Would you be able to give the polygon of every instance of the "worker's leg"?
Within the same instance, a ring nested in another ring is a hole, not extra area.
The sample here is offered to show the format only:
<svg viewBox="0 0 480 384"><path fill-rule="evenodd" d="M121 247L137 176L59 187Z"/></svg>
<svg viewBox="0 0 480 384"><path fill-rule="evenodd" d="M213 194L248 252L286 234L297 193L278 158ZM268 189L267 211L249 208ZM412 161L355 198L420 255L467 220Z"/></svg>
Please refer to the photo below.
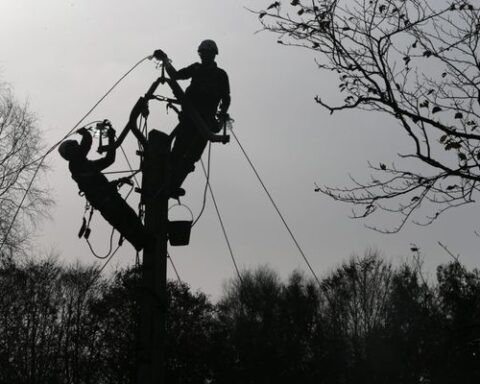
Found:
<svg viewBox="0 0 480 384"><path fill-rule="evenodd" d="M195 164L201 157L207 143L207 139L198 131L190 120L182 116L181 121L178 127L174 144L172 150L171 160L172 164L171 190L174 195L181 186L188 175L190 173L195 169ZM202 116L208 124L213 126L215 122L214 116Z"/></svg>
<svg viewBox="0 0 480 384"><path fill-rule="evenodd" d="M194 139L189 142L188 148L186 147L182 155L177 158L175 162L172 162L173 166L172 169L171 190L174 191L180 188L189 173L193 172L195 168L194 164L200 159L205 147L207 142L204 138L199 135L195 135Z"/></svg>
<svg viewBox="0 0 480 384"><path fill-rule="evenodd" d="M136 213L125 201L118 193L114 193L107 198L102 206L98 208L103 217L128 241L134 246L137 251L142 250L150 239L140 219Z"/></svg>

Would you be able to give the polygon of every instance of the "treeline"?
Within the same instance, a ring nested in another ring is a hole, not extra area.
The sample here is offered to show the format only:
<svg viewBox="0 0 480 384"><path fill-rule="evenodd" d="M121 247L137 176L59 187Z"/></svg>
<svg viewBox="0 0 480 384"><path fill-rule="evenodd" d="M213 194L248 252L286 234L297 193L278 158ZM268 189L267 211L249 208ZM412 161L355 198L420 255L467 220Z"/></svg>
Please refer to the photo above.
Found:
<svg viewBox="0 0 480 384"><path fill-rule="evenodd" d="M469 271L457 261L438 267L435 281L427 282L417 266L406 264L395 267L371 251L364 256L350 259L322 279L321 287L296 271L284 283L275 272L265 267L242 273L242 279L231 280L216 304L202 293L191 291L186 284L172 282L168 284L167 383L340 383L480 383L480 274L478 270ZM20 263L4 262L0 267L0 383L70 383L134 383L135 374L138 309L136 303L141 291L137 271L133 269L117 272L112 279L98 278L95 267L64 266L53 260Z"/></svg>

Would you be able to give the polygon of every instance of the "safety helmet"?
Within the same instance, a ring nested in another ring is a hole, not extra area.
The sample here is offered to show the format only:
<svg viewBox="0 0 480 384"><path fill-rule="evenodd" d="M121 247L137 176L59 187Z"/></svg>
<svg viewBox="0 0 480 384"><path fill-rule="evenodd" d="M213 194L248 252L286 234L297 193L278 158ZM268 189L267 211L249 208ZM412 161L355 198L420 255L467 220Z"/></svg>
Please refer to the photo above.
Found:
<svg viewBox="0 0 480 384"><path fill-rule="evenodd" d="M66 140L59 145L58 151L62 157L66 160L71 160L72 157L75 156L79 146L78 142L74 140Z"/></svg>
<svg viewBox="0 0 480 384"><path fill-rule="evenodd" d="M210 51L216 54L218 54L218 48L215 42L215 41L207 39L201 42L198 48L198 51Z"/></svg>

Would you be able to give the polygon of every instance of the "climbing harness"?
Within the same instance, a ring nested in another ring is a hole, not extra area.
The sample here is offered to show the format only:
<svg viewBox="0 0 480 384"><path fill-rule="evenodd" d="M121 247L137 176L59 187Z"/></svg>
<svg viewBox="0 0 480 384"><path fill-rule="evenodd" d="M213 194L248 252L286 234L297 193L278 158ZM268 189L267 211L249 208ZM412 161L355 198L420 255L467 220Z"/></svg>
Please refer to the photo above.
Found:
<svg viewBox="0 0 480 384"><path fill-rule="evenodd" d="M93 215L95 210L93 206L85 199L85 206L84 213L82 219L82 223L78 235L79 239L80 238L84 237L91 251L94 256L100 259L105 259L110 256L112 251L113 235L115 231L115 228L112 228L112 232L110 238L110 245L106 256L99 256L94 250L89 240L90 235L92 231L91 228L91 223ZM124 199L128 198L134 188L134 184L132 179L139 170L133 172L130 176L124 177L111 181L110 184L114 186L118 190L120 190L122 186L126 184L132 187ZM118 242L118 247L122 246L124 241L124 237L120 234ZM79 195L84 196L83 192L79 191Z"/></svg>

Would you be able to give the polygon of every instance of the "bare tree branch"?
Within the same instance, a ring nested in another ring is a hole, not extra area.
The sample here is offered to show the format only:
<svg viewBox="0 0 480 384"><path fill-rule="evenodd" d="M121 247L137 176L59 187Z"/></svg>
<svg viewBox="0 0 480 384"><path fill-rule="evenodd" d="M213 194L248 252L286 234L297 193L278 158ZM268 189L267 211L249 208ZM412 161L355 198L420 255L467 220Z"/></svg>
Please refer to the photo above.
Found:
<svg viewBox="0 0 480 384"><path fill-rule="evenodd" d="M30 164L34 158L38 157L42 150L40 131L36 124L35 118L28 108L28 104L21 104L16 101L10 89L4 85L0 85L0 237L4 240L12 218L23 195L27 192L27 197L20 209L21 219L14 223L4 243L5 254L11 253L12 249L19 251L29 238L31 230L40 217L47 215L46 209L52 204L47 188L39 179L33 183L31 189L26 189L35 170L35 165ZM44 164L40 173L44 173L47 168Z"/></svg>
<svg viewBox="0 0 480 384"><path fill-rule="evenodd" d="M432 2L427 0L312 0L286 2L256 13L264 30L277 34L279 43L286 46L303 47L316 53L318 69L338 73L339 93L345 95L342 103L333 105L319 96L314 97L316 102L331 113L349 110L360 110L381 112L390 117L411 140L410 151L398 157L401 163L415 158L422 167L400 171L394 166L370 167L373 175L370 181L358 182L346 187L316 187L317 190L337 200L352 204L361 210L354 210L353 217L362 219L381 212L398 215L399 221L391 229L372 228L385 232L397 232L409 221L424 225L430 223L446 210L474 201L480 179L480 8L467 1L457 0ZM412 217L421 208L425 221Z"/></svg>

